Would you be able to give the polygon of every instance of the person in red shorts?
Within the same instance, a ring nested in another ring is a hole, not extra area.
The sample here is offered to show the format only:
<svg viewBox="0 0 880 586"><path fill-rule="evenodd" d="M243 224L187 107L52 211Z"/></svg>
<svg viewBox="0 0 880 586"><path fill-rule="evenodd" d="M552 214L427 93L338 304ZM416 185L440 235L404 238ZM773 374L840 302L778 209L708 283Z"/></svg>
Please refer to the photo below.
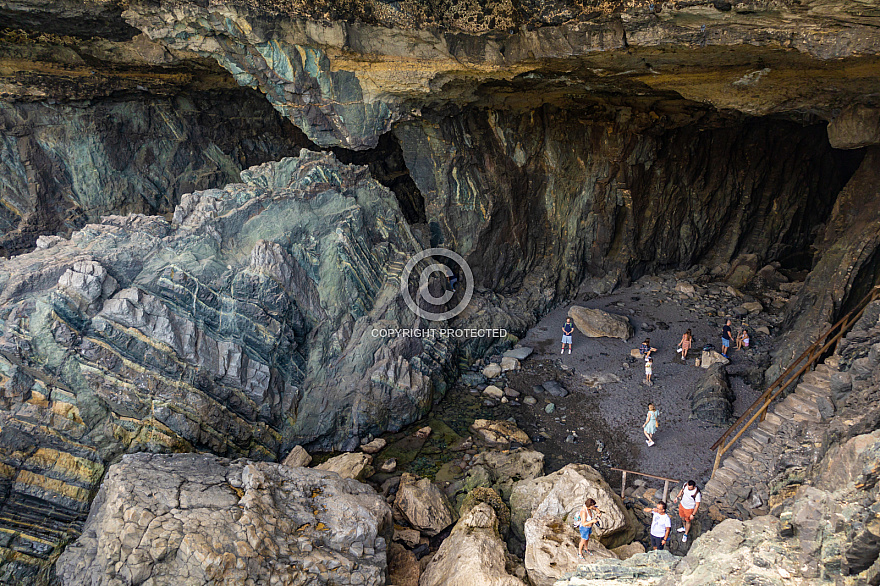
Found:
<svg viewBox="0 0 880 586"><path fill-rule="evenodd" d="M682 542L687 542L692 520L693 520L699 508L701 501L701 493L694 480L689 480L682 488L674 499L675 502L681 501L679 505L679 515L684 525L676 531L683 533Z"/></svg>

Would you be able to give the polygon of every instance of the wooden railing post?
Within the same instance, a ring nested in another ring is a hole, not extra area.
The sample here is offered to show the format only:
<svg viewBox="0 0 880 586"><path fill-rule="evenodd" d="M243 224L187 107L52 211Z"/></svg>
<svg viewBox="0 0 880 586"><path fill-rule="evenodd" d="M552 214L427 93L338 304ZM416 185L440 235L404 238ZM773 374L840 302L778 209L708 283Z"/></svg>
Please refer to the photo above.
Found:
<svg viewBox="0 0 880 586"><path fill-rule="evenodd" d="M664 483L663 495L662 500L663 503L666 503L668 495L669 483L668 479Z"/></svg>
<svg viewBox="0 0 880 586"><path fill-rule="evenodd" d="M622 477L621 492L620 497L621 495L621 499L625 498L625 491L627 475L627 471L622 471Z"/></svg>

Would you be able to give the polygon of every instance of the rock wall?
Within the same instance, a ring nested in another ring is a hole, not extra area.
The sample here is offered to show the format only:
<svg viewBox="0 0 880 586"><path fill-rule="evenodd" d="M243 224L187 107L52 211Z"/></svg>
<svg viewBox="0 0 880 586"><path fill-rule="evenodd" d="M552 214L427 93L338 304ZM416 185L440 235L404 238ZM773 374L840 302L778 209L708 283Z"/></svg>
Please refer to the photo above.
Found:
<svg viewBox="0 0 880 586"><path fill-rule="evenodd" d="M276 115L259 96L243 90L182 93L167 97L144 94L105 99L90 103L0 102L0 171L4 178L0 183L0 233L0 254L15 254L32 249L39 234L66 234L98 220L104 215L137 213L150 214L171 213L183 194L238 181L240 171L257 164L295 154L310 143L296 128Z"/></svg>

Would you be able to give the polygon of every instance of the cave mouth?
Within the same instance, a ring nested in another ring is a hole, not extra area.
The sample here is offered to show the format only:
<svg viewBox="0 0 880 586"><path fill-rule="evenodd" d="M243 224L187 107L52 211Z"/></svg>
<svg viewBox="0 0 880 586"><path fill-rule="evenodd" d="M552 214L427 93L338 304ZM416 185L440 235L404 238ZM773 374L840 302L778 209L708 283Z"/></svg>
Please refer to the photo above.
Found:
<svg viewBox="0 0 880 586"><path fill-rule="evenodd" d="M359 151L336 147L329 149L342 163L367 166L372 177L394 193L406 221L410 224L425 224L427 220L424 197L412 177L404 159L403 152L399 141L393 132L387 132L379 138L377 145L371 149ZM329 150L318 147L313 147L317 150Z"/></svg>

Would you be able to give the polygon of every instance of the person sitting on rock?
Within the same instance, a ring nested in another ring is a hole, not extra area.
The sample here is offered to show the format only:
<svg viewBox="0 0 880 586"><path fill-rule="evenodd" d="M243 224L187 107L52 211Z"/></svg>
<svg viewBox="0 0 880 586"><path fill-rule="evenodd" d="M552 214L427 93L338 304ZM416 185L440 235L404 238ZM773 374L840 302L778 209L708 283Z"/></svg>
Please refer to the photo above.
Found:
<svg viewBox="0 0 880 586"><path fill-rule="evenodd" d="M595 500L591 498L587 498L578 515L579 523L579 530L581 538L578 551L578 557L582 560L586 560L584 552L588 550L588 544L594 524L598 524L601 511L597 508Z"/></svg>
<svg viewBox="0 0 880 586"><path fill-rule="evenodd" d="M746 349L749 347L750 340L749 335L747 329L743 328L741 332L737 335L736 348L737 350Z"/></svg>
<svg viewBox="0 0 880 586"><path fill-rule="evenodd" d="M565 352L566 346L568 344L568 353L571 354L572 341L572 337L574 326L571 318L567 318L565 323L562 328L563 335L562 338L562 347L561 354Z"/></svg>
<svg viewBox="0 0 880 586"><path fill-rule="evenodd" d="M686 360L688 352L692 345L693 339L691 329L687 329L681 340L678 345L681 352L681 356L682 360Z"/></svg>
<svg viewBox="0 0 880 586"><path fill-rule="evenodd" d="M643 358L647 358L650 357L651 353L657 351L657 349L652 347L651 348L650 339L646 338L644 342L640 345L639 350L640 353Z"/></svg>
<svg viewBox="0 0 880 586"><path fill-rule="evenodd" d="M671 530L671 520L666 511L666 504L663 502L659 502L652 508L643 508L645 513L652 513L652 521L650 531L650 537L651 545L653 550L662 550L666 544Z"/></svg>
<svg viewBox="0 0 880 586"><path fill-rule="evenodd" d="M679 515L684 525L676 531L684 533L681 542L687 542L691 524L701 503L701 493L694 480L689 480L681 489L678 494L672 501L675 502L681 501L679 505Z"/></svg>

